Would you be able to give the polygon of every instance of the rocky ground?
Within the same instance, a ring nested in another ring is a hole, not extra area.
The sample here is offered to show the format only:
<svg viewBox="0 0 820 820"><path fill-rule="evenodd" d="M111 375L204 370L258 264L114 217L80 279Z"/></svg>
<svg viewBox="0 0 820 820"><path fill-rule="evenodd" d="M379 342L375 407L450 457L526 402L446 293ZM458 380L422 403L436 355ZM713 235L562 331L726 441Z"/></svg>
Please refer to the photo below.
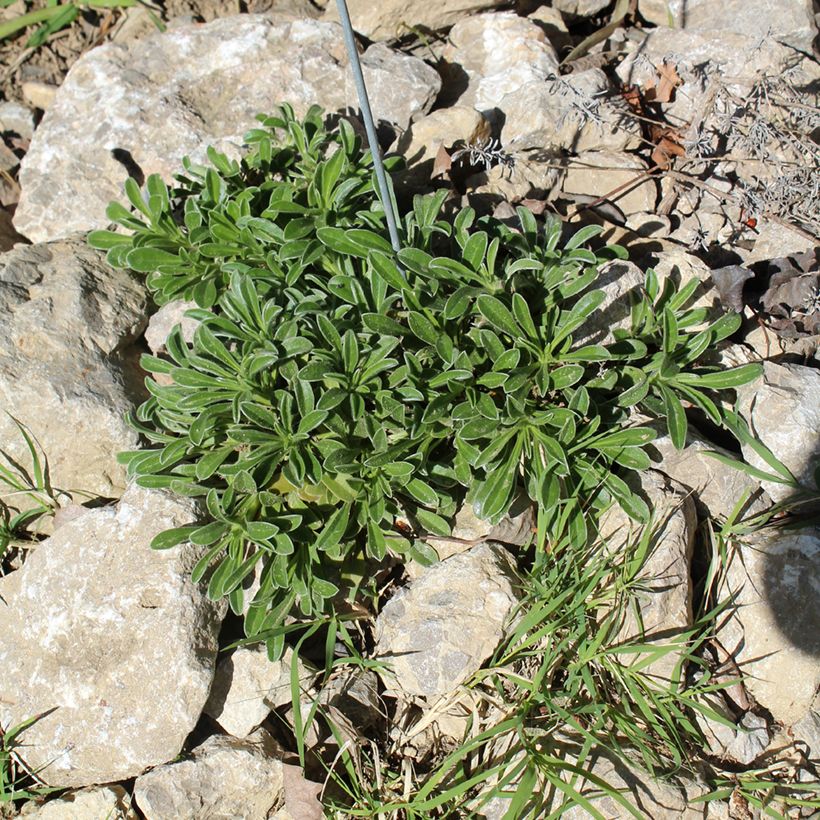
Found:
<svg viewBox="0 0 820 820"><path fill-rule="evenodd" d="M87 13L36 49L10 38L0 48L0 250L0 443L5 465L24 467L38 486L32 451L48 458L51 492L10 487L2 493L8 508L45 511L0 540L0 727L5 732L36 715L7 766L40 795L0 804L0 812L47 818L307 818L324 816L329 776L345 742L361 750L360 765L384 792L398 795L503 713L503 698L476 683L505 640L521 594L515 579L516 548L532 537L527 512L492 531L464 509L435 566L390 571L376 612L364 604L336 655L359 651L363 662L323 671L324 645L295 644L274 664L259 646L238 646L242 621L189 580L199 548L151 551L152 536L196 515L190 502L127 484L116 454L139 443L123 416L146 396L138 356L161 347L185 306L155 311L140 276L111 269L83 240L89 230L107 227L106 205L122 196L125 179L177 173L184 155L202 162L209 144L236 155L255 115L288 100L300 113L316 102L329 112L358 110L334 6L302 0L187 1ZM396 181L400 198L446 186L454 199L506 220L522 204L535 214L554 213L570 224L602 223L606 240L627 246L631 262L617 264L605 287L616 308L649 266L681 283L697 278L702 306L743 312L742 334L714 355L729 364L765 361L762 378L738 392L738 409L758 438L814 494L820 445L820 67L815 50L818 8L809 0L640 0L629 3L583 0L508 3L407 0L377 4L353 0L350 7L383 148L408 160ZM688 632L707 610L713 614L703 655L718 684L699 723L704 745L699 760L681 761L677 777L656 781L602 747L572 788L593 796L596 776L621 789L640 817L758 817L755 800L777 786L769 814L810 817L820 770L820 528L789 505L786 485L732 469L703 451L734 446L696 415L683 452L662 436L642 488L665 523L643 572L639 610L648 641ZM796 525L751 532L729 525L740 517L784 505L778 515ZM454 816L509 817L509 803L465 803ZM745 443L741 453L754 468L773 472L760 449ZM630 816L610 795L593 804L606 817ZM313 703L341 727L335 737L316 719ZM393 768L395 782L379 782L374 758ZM20 0L0 10L6 21L30 8ZM627 522L613 517L610 533L626 541ZM563 811L569 817L594 816L581 804ZM38 440L31 452L17 421ZM652 669L669 676L667 654Z"/></svg>

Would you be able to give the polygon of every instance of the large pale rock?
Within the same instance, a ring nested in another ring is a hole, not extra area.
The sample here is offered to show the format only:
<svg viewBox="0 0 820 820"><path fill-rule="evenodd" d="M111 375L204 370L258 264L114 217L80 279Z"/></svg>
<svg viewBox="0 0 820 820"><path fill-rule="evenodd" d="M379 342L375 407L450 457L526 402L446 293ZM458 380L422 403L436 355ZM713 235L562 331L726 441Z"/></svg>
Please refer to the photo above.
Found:
<svg viewBox="0 0 820 820"><path fill-rule="evenodd" d="M291 702L291 668L293 661L293 651L289 648L283 658L276 662L270 662L264 646L256 647L240 647L232 654L219 662L210 695L204 709L205 713L216 719L226 732L236 737L246 737L267 717L272 709ZM300 685L305 689L316 675L316 670L308 666L298 659Z"/></svg>
<svg viewBox="0 0 820 820"><path fill-rule="evenodd" d="M354 29L370 39L391 39L411 34L414 27L429 30L433 30L452 26L459 21L477 12L503 5L502 0L442 0L432 3L427 0L384 0L376 4L368 0L348 0L349 12ZM336 21L339 19L337 4L329 2L324 15L325 19Z"/></svg>
<svg viewBox="0 0 820 820"><path fill-rule="evenodd" d="M738 389L738 407L754 435L786 466L802 485L810 489L816 488L813 472L820 456L820 370L793 364L777 364L766 360L762 376L755 381ZM774 501L781 501L793 492L787 485L766 481L763 485ZM760 456L747 445L743 445L743 455L750 464L768 472L773 471Z"/></svg>
<svg viewBox="0 0 820 820"><path fill-rule="evenodd" d="M734 614L719 630L717 636L727 651L732 652L745 677L743 682L756 700L784 725L789 725L801 719L808 713L820 684L820 667L817 663L820 646L820 529L810 527L794 531L766 531L746 537L735 545L721 594L721 600L732 600Z"/></svg>
<svg viewBox="0 0 820 820"><path fill-rule="evenodd" d="M619 641L649 643L660 646L674 642L679 634L692 626L692 591L690 567L697 524L694 502L686 488L653 469L635 475L636 487L648 502L652 515L652 534L646 559L635 578L634 601L640 612L640 623L632 606L625 612L623 624L619 632ZM617 506L613 506L603 515L599 524L599 533L602 544L613 554L634 552L642 530ZM644 673L666 680L671 678L681 655L677 649L672 649L644 667ZM641 655L635 655L635 661L646 658Z"/></svg>
<svg viewBox="0 0 820 820"><path fill-rule="evenodd" d="M496 108L506 94L513 93L528 83L542 81L558 72L558 58L542 29L536 24L511 12L478 14L461 21L452 28L449 37L450 46L444 51L444 57L449 63L457 65L466 73L468 81L467 87L459 98L459 104L473 106L482 112Z"/></svg>
<svg viewBox="0 0 820 820"><path fill-rule="evenodd" d="M532 82L505 96L498 105L505 117L502 133L502 140L506 149L512 151L535 149L545 156L560 156L565 151L580 152L595 150L619 151L640 146L641 142L640 128L618 103L606 98L610 90L606 75L599 69L591 69L550 80Z"/></svg>
<svg viewBox="0 0 820 820"><path fill-rule="evenodd" d="M213 736L194 749L190 758L154 769L135 780L134 799L146 820L186 820L242 818L246 820L266 820L270 811L283 799L283 775L282 752L274 740L263 728L247 738L238 739L227 736Z"/></svg>
<svg viewBox="0 0 820 820"><path fill-rule="evenodd" d="M405 695L431 696L450 692L467 679L494 651L503 637L505 624L518 599L512 559L501 545L483 543L434 565L389 601L377 618L375 656L394 671L385 680L386 687Z"/></svg>
<svg viewBox="0 0 820 820"><path fill-rule="evenodd" d="M328 110L359 109L339 25L313 20L277 22L263 15L237 15L202 25L184 26L126 44L108 44L89 51L74 64L34 137L20 170L21 200L15 215L16 229L35 241L106 226L105 208L111 199L122 199L122 185L137 166L143 174L158 173L170 181L185 154L203 162L208 144L236 154L257 113L271 111L282 101L290 102L299 114L315 103ZM403 127L431 106L441 85L437 72L418 58L402 55L376 43L361 58L375 118Z"/></svg>
<svg viewBox="0 0 820 820"><path fill-rule="evenodd" d="M771 500L758 481L742 471L733 468L708 455L710 451L732 456L729 452L707 441L690 427L685 447L680 451L675 448L669 436L665 434L655 439L650 446L650 456L657 459L656 467L695 493L696 500L710 517L717 520L726 520L743 497L748 498L740 513L741 518L761 513L771 506Z"/></svg>
<svg viewBox="0 0 820 820"><path fill-rule="evenodd" d="M812 0L727 0L718 4L711 0L667 0L673 20L687 30L710 33L715 31L739 33L761 41L772 39L799 49L810 52L817 29L815 25Z"/></svg>
<svg viewBox="0 0 820 820"><path fill-rule="evenodd" d="M42 445L49 462L53 487L107 497L121 495L125 478L123 467L115 462L118 451L136 447L138 435L128 427L123 417L143 395L131 342L137 338L147 319L147 294L141 280L129 272L112 270L104 261L104 256L78 239L19 248L0 256L0 410L0 438L6 451L25 465L30 464L26 447L8 413L27 425Z"/></svg>
<svg viewBox="0 0 820 820"><path fill-rule="evenodd" d="M581 153L568 164L562 187L565 193L609 198L627 216L640 212L650 211L654 209L657 198L657 184L653 178L641 178L649 166L637 156L607 151L591 151Z"/></svg>
<svg viewBox="0 0 820 820"><path fill-rule="evenodd" d="M798 56L794 50L772 38L762 38L726 30L726 25L696 30L680 30L661 26L633 34L632 51L617 67L616 73L624 84L649 87L658 85L658 69L672 63L683 84L676 92L672 101L663 105L664 116L673 125L685 128L694 120L710 117L717 81L721 82L733 93L745 98L756 76L763 73L775 76L789 70L789 81L796 88L804 88L820 78L820 68L815 60L807 58L795 65ZM714 10L723 17L724 7L720 4ZM722 133L720 126L712 120L712 124ZM760 23L765 27L768 23L762 17Z"/></svg>
<svg viewBox="0 0 820 820"><path fill-rule="evenodd" d="M24 804L20 816L39 820L138 820L137 815L131 807L131 798L121 785L108 785L97 788L89 788L67 794L39 806L33 803Z"/></svg>
<svg viewBox="0 0 820 820"><path fill-rule="evenodd" d="M211 686L223 605L209 601L189 577L202 549L187 545L157 553L148 544L158 532L194 521L196 513L190 501L175 500L164 493L131 486L116 506L92 510L65 524L31 553L23 567L0 582L0 724L7 726L49 712L26 730L23 757L45 782L54 787L76 787L127 779L174 757L197 722Z"/></svg>

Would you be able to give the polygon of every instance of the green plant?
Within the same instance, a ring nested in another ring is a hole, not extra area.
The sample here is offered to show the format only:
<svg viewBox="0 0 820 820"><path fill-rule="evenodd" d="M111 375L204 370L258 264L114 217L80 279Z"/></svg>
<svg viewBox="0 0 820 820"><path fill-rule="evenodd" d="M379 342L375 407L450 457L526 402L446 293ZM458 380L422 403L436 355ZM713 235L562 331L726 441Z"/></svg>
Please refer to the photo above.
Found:
<svg viewBox="0 0 820 820"><path fill-rule="evenodd" d="M47 457L29 429L11 416L27 449L31 463L30 471L6 453L0 450L0 486L5 500L0 501L0 563L12 548L30 545L34 539L30 531L31 526L43 517L53 515L59 507L59 497L65 493L52 487ZM13 504L9 502L18 498L20 502Z"/></svg>
<svg viewBox="0 0 820 820"><path fill-rule="evenodd" d="M20 735L27 729L47 714L47 712L32 717L14 726L7 729L0 728L0 804L9 803L13 801L33 798L50 793L56 790L41 785L37 779L37 773L30 770L19 759L17 751L22 745L19 740Z"/></svg>
<svg viewBox="0 0 820 820"><path fill-rule="evenodd" d="M26 41L25 48L37 48L45 43L51 34L55 33L72 24L84 9L92 10L122 8L126 8L136 5L139 0L85 0L60 4L55 0L46 0L46 4L40 8L19 15L0 24L0 40L15 36L18 32L35 25L39 26ZM16 0L0 0L0 9L10 6ZM159 28L163 28L161 22L151 13L152 18Z"/></svg>
<svg viewBox="0 0 820 820"><path fill-rule="evenodd" d="M396 258L383 234L383 213L373 190L372 161L344 120L330 133L315 108L300 123L286 106L246 136L251 151L240 163L209 150L210 169L185 163L186 173L171 190L155 175L148 179L144 196L132 180L125 189L136 214L114 202L108 216L131 232L93 231L88 241L107 250L110 263L144 272L156 299L192 298L201 306L190 313L201 321L190 345L176 329L167 340L168 357L144 357L151 396L133 420L151 446L122 456L138 483L204 499L210 522L166 531L153 544L163 549L187 540L208 547L193 576L209 578L209 595L228 596L235 611L242 611L242 582L261 561L261 584L246 618L246 633L264 637L298 601L304 615L322 611L342 586L347 593L362 581L362 561L383 559L388 552L424 562L436 559L424 536L447 536L456 507L466 498L486 520L498 521L522 492L538 505L538 548L562 541L587 544L589 519L615 501L636 520L647 520L647 505L622 476L650 465L644 447L656 432L630 422L631 407L665 418L675 445L685 442L687 400L720 425L724 417L712 391L744 384L760 372L756 364L725 371L696 365L697 357L739 328L740 317L728 314L701 330L706 311L686 308L698 282L680 288L648 271L645 290L635 301L630 329L616 329L611 344L579 344L574 338L605 300L595 285L601 263L626 256L623 248L586 249L600 229L587 226L563 243L560 222L549 219L541 230L530 212L519 207L520 232L464 208L451 220L440 217L447 192L416 198L403 223L403 248Z"/></svg>
<svg viewBox="0 0 820 820"><path fill-rule="evenodd" d="M565 540L538 558L521 580L525 594L505 641L491 661L465 684L470 691L464 695L476 719L454 751L440 756L428 770L405 776L400 743L378 756L359 749L344 749L329 771L338 794L325 800L338 817L423 817L472 816L496 797L505 801L505 818L557 817L572 806L581 807L592 817L604 817L598 799L608 797L624 816L644 817L631 796L608 782L594 763L601 755L637 771L645 771L656 777L687 771L705 743L693 715L699 712L715 717L700 698L731 685L713 680L706 669L695 681L684 673L688 666L703 667L700 653L711 632L715 611L701 613L692 627L659 642L641 631L626 635L622 629L636 601L645 562L660 541L661 521L643 527L617 550L598 539L579 546ZM665 659L674 672L666 680L650 667Z"/></svg>

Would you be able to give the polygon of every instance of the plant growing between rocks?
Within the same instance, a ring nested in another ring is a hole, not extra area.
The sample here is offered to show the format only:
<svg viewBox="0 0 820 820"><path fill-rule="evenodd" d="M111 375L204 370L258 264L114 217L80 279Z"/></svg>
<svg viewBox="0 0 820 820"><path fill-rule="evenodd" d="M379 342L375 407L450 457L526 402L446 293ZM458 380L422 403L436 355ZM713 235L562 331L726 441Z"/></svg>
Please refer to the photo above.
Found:
<svg viewBox="0 0 820 820"><path fill-rule="evenodd" d="M90 244L107 250L110 264L144 272L157 303L194 298L199 326L189 344L177 328L167 340L167 357L144 356L151 396L132 420L150 447L122 455L137 483L203 499L210 521L161 533L153 546L166 549L186 540L208 547L193 576L208 579L209 596L228 596L235 613L243 612L245 580L258 570L261 582L245 617L246 634L264 638L297 603L305 615L324 612L340 590L349 598L366 581L365 563L394 555L423 562L436 560L428 537L447 538L458 505L469 502L483 518L496 523L522 493L538 507L537 550L565 541L577 547L588 542L593 517L616 501L634 520L647 521L649 508L624 478L651 465L644 449L656 432L630 423L632 407L664 420L676 446L684 446L687 424L684 402L697 407L719 426L726 420L715 391L746 384L761 372L757 364L725 370L697 363L702 354L738 329L740 318L730 313L705 326L706 310L687 308L698 282L677 287L648 270L644 288L634 301L630 328L616 329L601 345L584 342L585 327L606 298L595 285L602 264L627 255L615 245L594 251L585 247L600 230L593 225L563 241L560 223L549 220L541 230L530 212L519 207L520 231L464 208L450 220L441 216L447 192L416 198L404 221L403 248L395 259L383 230L384 217L371 180L372 161L344 119L330 132L315 108L301 121L285 106L246 136L251 151L239 162L209 150L209 169L188 162L174 189L150 176L144 195L132 179L125 188L135 212L113 202L107 215L130 232L92 231ZM278 656L284 645L278 632L268 651Z"/></svg>

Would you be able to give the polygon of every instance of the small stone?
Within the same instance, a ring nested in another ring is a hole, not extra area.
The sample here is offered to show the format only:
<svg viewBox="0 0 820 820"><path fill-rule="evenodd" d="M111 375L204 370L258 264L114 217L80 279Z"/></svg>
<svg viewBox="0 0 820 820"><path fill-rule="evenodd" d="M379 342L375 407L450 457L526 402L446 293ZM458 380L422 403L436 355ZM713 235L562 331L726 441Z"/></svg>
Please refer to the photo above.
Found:
<svg viewBox="0 0 820 820"><path fill-rule="evenodd" d="M771 739L766 720L748 711L736 724L720 693L716 693L701 697L711 710L722 717L726 722L719 721L695 709L695 718L707 741L710 753L735 764L750 765L766 750Z"/></svg>
<svg viewBox="0 0 820 820"><path fill-rule="evenodd" d="M90 788L61 795L59 799L52 800L40 805L31 802L24 805L20 813L22 817L40 820L139 820L131 805L131 797L120 784Z"/></svg>
<svg viewBox="0 0 820 820"><path fill-rule="evenodd" d="M22 83L21 90L24 99L32 108L39 109L44 111L50 108L56 96L58 86L38 81L28 81Z"/></svg>
<svg viewBox="0 0 820 820"><path fill-rule="evenodd" d="M820 693L815 698L811 708L802 718L794 723L791 728L791 734L794 739L807 747L807 757L816 767L820 760Z"/></svg>
<svg viewBox="0 0 820 820"><path fill-rule="evenodd" d="M225 731L238 738L246 737L267 717L272 709L291 703L291 666L293 662L293 652L289 647L283 658L275 662L269 660L264 646L258 647L241 647L219 662L209 698L204 708L204 712L217 720ZM299 681L302 688L308 687L317 671L299 659Z"/></svg>
<svg viewBox="0 0 820 820"><path fill-rule="evenodd" d="M283 752L269 734L262 728L247 738L239 739L228 736L213 736L192 751L190 758L156 768L136 779L133 799L146 820L194 820L198 818L241 818L245 820L266 820L268 813L283 800Z"/></svg>
<svg viewBox="0 0 820 820"><path fill-rule="evenodd" d="M461 21L452 28L449 35L449 45L443 56L448 63L457 65L467 74L468 85L459 98L460 105L471 105L483 112L495 109L506 94L512 93L531 82L541 81L558 72L558 57L541 28L533 22L510 12L497 12L472 16Z"/></svg>
<svg viewBox="0 0 820 820"><path fill-rule="evenodd" d="M738 388L738 408L753 434L781 461L803 486L811 490L816 488L814 473L820 454L820 370L795 364L777 364L766 360L762 376L754 382ZM762 485L776 502L786 499L794 491L787 485L766 480ZM767 472L772 472L772 468L748 445L742 444L743 456L751 465Z"/></svg>
<svg viewBox="0 0 820 820"><path fill-rule="evenodd" d="M387 603L377 618L375 657L390 667L393 672L382 676L387 689L405 696L429 696L449 693L468 678L495 650L503 637L506 622L518 600L513 561L507 551L499 545L484 543L432 566Z"/></svg>
<svg viewBox="0 0 820 820"><path fill-rule="evenodd" d="M397 184L418 191L429 188L438 152L441 148L450 149L457 143L469 144L479 140L486 141L490 133L489 124L482 114L468 106L457 105L440 109L416 120L396 141L391 148L391 153L398 153L405 157L409 167L396 175Z"/></svg>
<svg viewBox="0 0 820 820"><path fill-rule="evenodd" d="M15 725L35 715L43 716L25 730L23 760L47 784L61 789L126 780L177 755L199 718L212 683L218 633L225 610L225 602L213 603L189 576L204 549L186 544L171 550L155 551L148 546L157 533L196 521L194 503L132 485L117 505L92 510L67 523L30 553L22 568L0 581L0 670L0 726Z"/></svg>
<svg viewBox="0 0 820 820"><path fill-rule="evenodd" d="M164 305L150 317L144 336L150 350L155 355L165 350L165 343L172 330L179 324L183 340L191 345L196 330L201 321L184 315L189 310L198 308L195 302L182 300L175 300Z"/></svg>
<svg viewBox="0 0 820 820"><path fill-rule="evenodd" d="M30 140L33 134L35 126L33 110L14 101L0 102L0 132L14 134L26 140Z"/></svg>

